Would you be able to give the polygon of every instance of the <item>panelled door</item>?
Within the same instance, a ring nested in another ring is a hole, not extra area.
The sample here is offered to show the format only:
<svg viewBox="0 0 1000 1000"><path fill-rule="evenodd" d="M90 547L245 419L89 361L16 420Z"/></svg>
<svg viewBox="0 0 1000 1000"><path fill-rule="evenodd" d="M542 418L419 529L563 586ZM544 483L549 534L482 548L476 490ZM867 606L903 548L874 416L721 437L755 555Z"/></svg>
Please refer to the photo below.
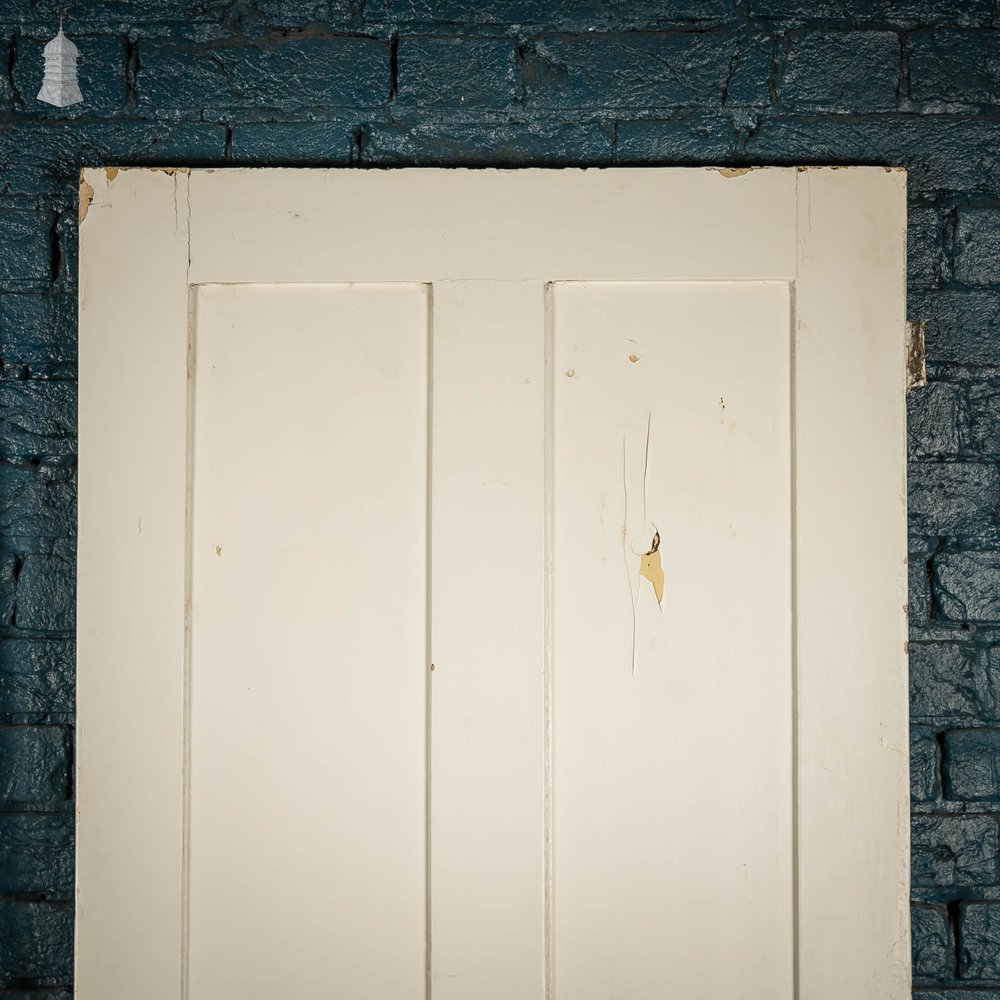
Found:
<svg viewBox="0 0 1000 1000"><path fill-rule="evenodd" d="M905 174L884 168L720 170L330 171L89 169L82 175L77 983L80 1000L252 1000L309 995L371 1000L901 1000L908 995L904 444Z"/></svg>

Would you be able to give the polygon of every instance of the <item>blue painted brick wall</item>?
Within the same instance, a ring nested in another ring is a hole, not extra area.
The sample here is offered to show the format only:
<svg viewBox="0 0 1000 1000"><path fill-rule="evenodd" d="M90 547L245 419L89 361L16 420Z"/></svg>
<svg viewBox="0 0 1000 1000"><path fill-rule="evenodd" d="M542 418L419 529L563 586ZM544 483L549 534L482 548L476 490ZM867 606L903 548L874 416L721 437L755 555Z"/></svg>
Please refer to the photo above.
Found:
<svg viewBox="0 0 1000 1000"><path fill-rule="evenodd" d="M929 385L910 396L913 919L916 994L927 1000L981 1000L1000 997L1000 153L1000 18L992 0L370 0L114 0L73 6L67 28L79 46L84 104L62 111L37 103L42 45L56 27L55 0L6 0L0 10L0 984L0 994L21 1000L65 1000L71 995L76 333L76 175L80 165L125 164L380 166L398 165L901 164L910 169L910 315L927 321Z"/></svg>

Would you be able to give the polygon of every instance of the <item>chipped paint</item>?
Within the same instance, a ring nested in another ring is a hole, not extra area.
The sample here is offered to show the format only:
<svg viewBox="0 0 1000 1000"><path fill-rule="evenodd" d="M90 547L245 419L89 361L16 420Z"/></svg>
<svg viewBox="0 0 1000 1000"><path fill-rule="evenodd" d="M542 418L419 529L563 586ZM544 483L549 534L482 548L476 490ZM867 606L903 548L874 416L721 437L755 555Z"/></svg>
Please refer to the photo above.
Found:
<svg viewBox="0 0 1000 1000"><path fill-rule="evenodd" d="M623 434L622 449L623 519L621 532L623 557L628 579L632 618L631 673L636 674L636 648L638 621L638 601L642 586L641 581L644 577L650 582L662 614L663 609L662 602L665 578L661 565L659 550L660 536L657 526L652 524L654 532L650 549L644 553L640 553L630 546L628 540L629 506L627 448L627 438ZM647 421L642 480L642 524L648 526L647 516L646 489L648 472L652 414L651 409L647 415ZM633 557L640 556L639 579L633 577Z"/></svg>
<svg viewBox="0 0 1000 1000"><path fill-rule="evenodd" d="M109 166L97 169L103 169L109 189L120 173L124 171L139 170L150 172L161 172L171 176L178 174L190 174L190 168L182 166L174 167L136 167ZM95 191L92 185L85 179L85 170L81 169L79 177L79 202L78 221L81 225L87 216L95 197Z"/></svg>
<svg viewBox="0 0 1000 1000"><path fill-rule="evenodd" d="M95 193L93 188L84 178L82 170L81 172L79 186L79 208L78 221L81 225L87 216L90 205L94 198Z"/></svg>
<svg viewBox="0 0 1000 1000"><path fill-rule="evenodd" d="M108 166L103 168L110 182L114 181L119 173L140 171L145 172L160 172L172 176L176 174L191 174L191 168L186 166L122 166ZM212 172L212 171L206 169L205 173Z"/></svg>
<svg viewBox="0 0 1000 1000"><path fill-rule="evenodd" d="M659 548L660 540L660 532L656 531L653 537L650 550L642 555L640 567L640 576L646 578L652 585L657 602L662 610L662 602L665 578L661 563Z"/></svg>
<svg viewBox="0 0 1000 1000"><path fill-rule="evenodd" d="M710 167L709 169L714 171L726 178L740 177L751 172L755 168L751 167Z"/></svg>
<svg viewBox="0 0 1000 1000"><path fill-rule="evenodd" d="M927 386L925 338L925 321L919 321L911 321L906 324L906 366L907 390Z"/></svg>

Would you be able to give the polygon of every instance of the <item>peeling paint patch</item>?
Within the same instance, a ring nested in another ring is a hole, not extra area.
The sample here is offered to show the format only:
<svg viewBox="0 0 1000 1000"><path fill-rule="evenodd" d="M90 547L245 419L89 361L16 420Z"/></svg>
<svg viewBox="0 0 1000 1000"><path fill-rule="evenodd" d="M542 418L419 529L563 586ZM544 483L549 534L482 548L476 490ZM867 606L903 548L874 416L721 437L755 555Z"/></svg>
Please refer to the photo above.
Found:
<svg viewBox="0 0 1000 1000"><path fill-rule="evenodd" d="M908 321L906 329L906 346L907 390L927 386L925 340L925 321Z"/></svg>
<svg viewBox="0 0 1000 1000"><path fill-rule="evenodd" d="M81 225L86 217L95 194L93 187L84 179L81 172L79 188L79 214L78 221Z"/></svg>
<svg viewBox="0 0 1000 1000"><path fill-rule="evenodd" d="M743 167L739 168L731 167L711 167L710 169L715 171L725 178L730 178L742 176L752 171L754 167Z"/></svg>
<svg viewBox="0 0 1000 1000"><path fill-rule="evenodd" d="M652 585L656 599L662 610L662 602L665 579L659 551L660 537L658 530L653 537L650 550L642 555L640 567L640 575L648 580Z"/></svg>
<svg viewBox="0 0 1000 1000"><path fill-rule="evenodd" d="M191 168L186 166L112 166L104 168L109 181L113 181L119 173L132 171L161 172L171 176L178 174L190 174Z"/></svg>

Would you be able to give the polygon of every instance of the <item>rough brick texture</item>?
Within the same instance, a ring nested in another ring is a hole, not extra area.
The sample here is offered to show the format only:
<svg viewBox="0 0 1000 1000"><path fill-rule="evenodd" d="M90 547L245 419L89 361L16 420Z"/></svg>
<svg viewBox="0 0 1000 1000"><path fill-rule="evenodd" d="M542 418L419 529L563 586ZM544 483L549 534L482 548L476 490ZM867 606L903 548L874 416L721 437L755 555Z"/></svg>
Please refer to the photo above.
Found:
<svg viewBox="0 0 1000 1000"><path fill-rule="evenodd" d="M1000 980L1000 904L972 903L961 906L958 926L960 943L959 956L959 973L963 978L981 980Z"/></svg>
<svg viewBox="0 0 1000 1000"><path fill-rule="evenodd" d="M954 977L956 964L954 932L947 909L942 906L913 906L911 913L911 924L913 951L913 973L915 982L942 980L946 981Z"/></svg>
<svg viewBox="0 0 1000 1000"><path fill-rule="evenodd" d="M0 8L0 991L14 1000L67 1000L71 996L76 444L76 174L81 164L372 166L415 165L894 164L909 169L909 312L926 323L930 383L909 396L910 501L911 755L913 826L913 947L916 994L926 1000L1000 999L1000 877L997 872L1000 793L1000 33L994 0L513 0L509 3L457 0L148 0L111 0L69 8L68 32L79 45L84 104L59 110L36 102L42 46L55 30L56 5L10 0ZM832 606L830 629L850 627Z"/></svg>
<svg viewBox="0 0 1000 1000"><path fill-rule="evenodd" d="M961 730L945 733L944 738L944 787L947 798L962 801L993 803L1000 795L1000 730Z"/></svg>

